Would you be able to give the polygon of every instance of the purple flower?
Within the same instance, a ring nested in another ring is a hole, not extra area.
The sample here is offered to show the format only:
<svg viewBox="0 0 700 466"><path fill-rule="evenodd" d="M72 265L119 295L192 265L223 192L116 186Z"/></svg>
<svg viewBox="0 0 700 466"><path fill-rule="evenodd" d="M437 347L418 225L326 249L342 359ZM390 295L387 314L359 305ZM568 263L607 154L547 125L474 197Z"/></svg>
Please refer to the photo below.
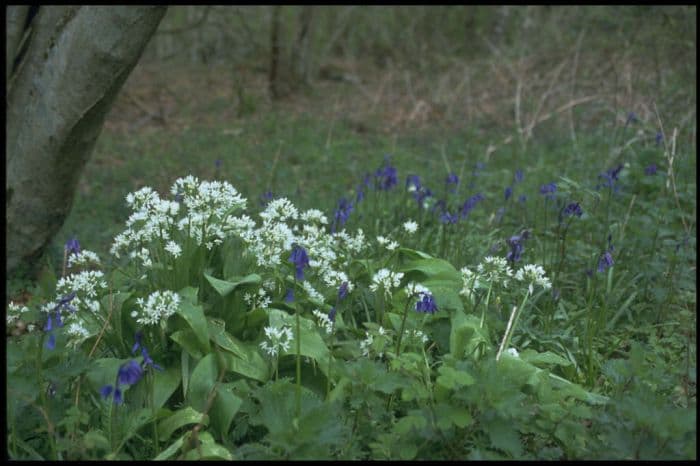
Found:
<svg viewBox="0 0 700 466"><path fill-rule="evenodd" d="M580 218L582 215L583 211L578 202L574 202L576 203L569 203L564 210L564 215L568 215L569 216L574 215Z"/></svg>
<svg viewBox="0 0 700 466"><path fill-rule="evenodd" d="M163 369L162 367L157 364L155 364L153 360L148 353L147 348L142 346L141 351L143 357L142 368L145 369L149 367L153 367L154 369L162 371Z"/></svg>
<svg viewBox="0 0 700 466"><path fill-rule="evenodd" d="M100 395L105 399L111 395L113 391L113 386L111 385L104 385L100 390Z"/></svg>
<svg viewBox="0 0 700 466"><path fill-rule="evenodd" d="M295 267L295 275L296 279L301 281L304 280L304 274L303 269L309 265L309 259L306 250L302 247L295 245L293 249L290 257L289 262L293 263Z"/></svg>
<svg viewBox="0 0 700 466"><path fill-rule="evenodd" d="M141 378L143 373L140 364L135 360L131 360L126 363L120 366L117 376L117 384L132 385L138 382Z"/></svg>
<svg viewBox="0 0 700 466"><path fill-rule="evenodd" d="M446 184L453 184L458 185L459 183L459 179L457 175L453 173L450 173L446 178Z"/></svg>
<svg viewBox="0 0 700 466"><path fill-rule="evenodd" d="M631 123L636 123L639 121L637 115L633 112L629 112L627 116L627 120L626 121L625 126L629 125Z"/></svg>
<svg viewBox="0 0 700 466"><path fill-rule="evenodd" d="M407 190L410 190L417 191L421 189L421 184L420 177L417 175L408 175L407 177L405 186ZM410 188L413 187L413 189Z"/></svg>
<svg viewBox="0 0 700 466"><path fill-rule="evenodd" d="M524 174L522 170L521 169L517 169L515 172L515 183L519 183L523 181L524 177Z"/></svg>
<svg viewBox="0 0 700 466"><path fill-rule="evenodd" d="M336 308L334 307L332 307L328 315L328 317L331 322L335 322L336 312Z"/></svg>
<svg viewBox="0 0 700 466"><path fill-rule="evenodd" d="M455 224L458 222L459 218L457 214L452 214L448 211L444 211L440 216L440 219L441 223L446 224Z"/></svg>
<svg viewBox="0 0 700 466"><path fill-rule="evenodd" d="M263 207L267 206L274 198L274 193L271 191L266 191L266 192L262 194L260 198L260 202Z"/></svg>
<svg viewBox="0 0 700 466"><path fill-rule="evenodd" d="M142 347L142 341L143 335L142 331L137 331L135 334L135 343L132 347L131 353L134 354L138 349Z"/></svg>
<svg viewBox="0 0 700 466"><path fill-rule="evenodd" d="M510 249L506 256L506 260L512 263L519 261L524 250L524 247L522 243L527 237L527 233L523 233L521 234L512 236L506 241Z"/></svg>
<svg viewBox="0 0 700 466"><path fill-rule="evenodd" d="M608 268L614 265L613 257L612 256L610 252L611 251L605 251L607 252L603 253L599 259L598 266L598 272L603 272Z"/></svg>
<svg viewBox="0 0 700 466"><path fill-rule="evenodd" d="M348 282L342 282L339 288L338 293L338 300L343 300L348 294Z"/></svg>
<svg viewBox="0 0 700 466"><path fill-rule="evenodd" d="M426 293L422 293L419 299L416 304L415 311L433 314L438 308L435 302L433 295Z"/></svg>
<svg viewBox="0 0 700 466"><path fill-rule="evenodd" d="M397 172L396 168L390 165L389 159L387 156L385 159L385 167L378 169L375 173L375 181L377 189L382 190L388 190L392 188L396 185L398 181L397 176Z"/></svg>
<svg viewBox="0 0 700 466"><path fill-rule="evenodd" d="M121 405L123 402L122 394L121 390L117 387L116 388L111 385L104 385L100 390L100 394L104 400L114 393L114 404Z"/></svg>
<svg viewBox="0 0 700 466"><path fill-rule="evenodd" d="M55 349L56 339L54 334L52 332L49 336L49 338L46 343L46 347L50 350L51 350Z"/></svg>
<svg viewBox="0 0 700 466"><path fill-rule="evenodd" d="M619 181L619 173L625 165L621 164L616 167L608 170L606 172L599 175L599 178L603 178L602 184L599 184L596 189L600 189L602 187L607 187L612 188L616 191L618 190L617 181Z"/></svg>
<svg viewBox="0 0 700 466"><path fill-rule="evenodd" d="M222 164L223 163L221 159L216 159L215 162L215 167L217 170L221 168Z"/></svg>
<svg viewBox="0 0 700 466"><path fill-rule="evenodd" d="M337 229L338 227L342 227L347 221L354 207L352 203L344 198L341 198L338 204L338 208L334 211L334 222L332 226L331 231L333 234Z"/></svg>
<svg viewBox="0 0 700 466"><path fill-rule="evenodd" d="M657 167L656 164L652 163L645 168L645 175L649 176L654 175L655 175L657 171Z"/></svg>
<svg viewBox="0 0 700 466"><path fill-rule="evenodd" d="M527 200L527 196L523 194L519 196L518 201L521 203L525 203Z"/></svg>
<svg viewBox="0 0 700 466"><path fill-rule="evenodd" d="M74 291L66 295L59 299L59 301L54 309L56 312L60 311L60 309L64 308L68 310L73 313L77 312L77 309L71 305L67 304L71 301L76 297L76 292Z"/></svg>
<svg viewBox="0 0 700 466"><path fill-rule="evenodd" d="M423 187L417 191L413 192L414 199L415 199L420 209L424 207L424 200L427 198L432 196L432 193L430 189Z"/></svg>
<svg viewBox="0 0 700 466"><path fill-rule="evenodd" d="M64 248L66 252L66 257L68 257L73 254L78 254L81 250L79 242L75 237L71 237L65 244Z"/></svg>
<svg viewBox="0 0 700 466"><path fill-rule="evenodd" d="M361 202L364 198L365 197L365 193L361 185L358 189L356 197L356 201L357 203Z"/></svg>
<svg viewBox="0 0 700 466"><path fill-rule="evenodd" d="M478 193L466 200L460 209L460 214L461 218L466 218L476 205L480 201L484 200L484 196L480 193Z"/></svg>
<svg viewBox="0 0 700 466"><path fill-rule="evenodd" d="M287 289L285 296L285 298L284 298L286 302L293 302L294 300L294 290L290 288L291 289Z"/></svg>
<svg viewBox="0 0 700 466"><path fill-rule="evenodd" d="M655 142L657 146L661 145L663 143L664 139L663 135L661 132L657 132L655 138Z"/></svg>
<svg viewBox="0 0 700 466"><path fill-rule="evenodd" d="M552 183L545 184L541 186L539 192L546 197L552 197L557 190L557 187L555 182L550 182Z"/></svg>
<svg viewBox="0 0 700 466"><path fill-rule="evenodd" d="M505 188L504 197L505 195L505 201L506 201L512 196L513 190L511 186L509 186Z"/></svg>

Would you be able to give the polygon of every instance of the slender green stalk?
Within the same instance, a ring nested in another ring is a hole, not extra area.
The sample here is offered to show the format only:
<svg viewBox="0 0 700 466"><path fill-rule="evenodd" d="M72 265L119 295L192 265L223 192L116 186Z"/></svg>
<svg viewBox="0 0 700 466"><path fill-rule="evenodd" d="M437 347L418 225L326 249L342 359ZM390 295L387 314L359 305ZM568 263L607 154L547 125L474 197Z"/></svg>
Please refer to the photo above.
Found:
<svg viewBox="0 0 700 466"><path fill-rule="evenodd" d="M529 296L529 291L527 294L526 292L520 307L514 307L509 320L505 333L495 360L499 360L502 354L509 346L511 338L516 327L521 313L524 307L528 300Z"/></svg>
<svg viewBox="0 0 700 466"><path fill-rule="evenodd" d="M408 313L408 308L413 296L408 296L405 307L400 330L397 341L396 356L398 358L400 354L400 347L403 334L405 329L405 325Z"/></svg>
<svg viewBox="0 0 700 466"><path fill-rule="evenodd" d="M296 322L296 396L296 414L297 418L301 418L301 340L300 311L298 305L295 300ZM294 288L296 291L296 278L295 276Z"/></svg>
<svg viewBox="0 0 700 466"><path fill-rule="evenodd" d="M489 285L489 287L483 309L480 321L480 328L483 328L483 326L485 318L485 314L489 304L491 291L493 286L493 281L491 281Z"/></svg>
<svg viewBox="0 0 700 466"><path fill-rule="evenodd" d="M153 430L154 452L154 458L159 452L159 439L157 425L157 416L155 400L155 378L153 372L149 371L148 379L150 387L150 395L149 403L151 408L153 419L152 426Z"/></svg>

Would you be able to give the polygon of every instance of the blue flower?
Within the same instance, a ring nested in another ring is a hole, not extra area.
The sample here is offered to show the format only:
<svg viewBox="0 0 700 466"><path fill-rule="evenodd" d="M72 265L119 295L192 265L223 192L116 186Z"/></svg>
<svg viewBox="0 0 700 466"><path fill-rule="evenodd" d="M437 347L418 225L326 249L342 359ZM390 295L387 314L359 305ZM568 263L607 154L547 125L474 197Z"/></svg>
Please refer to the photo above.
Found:
<svg viewBox="0 0 700 466"><path fill-rule="evenodd" d="M524 247L522 243L528 236L527 232L521 233L523 234L511 236L507 241L508 246L510 247L510 251L506 254L506 260L513 263L520 260L522 254L524 250Z"/></svg>
<svg viewBox="0 0 700 466"><path fill-rule="evenodd" d="M153 360L148 353L147 348L143 347L142 346L141 351L143 357L142 368L145 369L149 367L153 367L154 369L162 371L163 369L162 367L157 364L155 364Z"/></svg>
<svg viewBox="0 0 700 466"><path fill-rule="evenodd" d="M76 297L76 292L74 291L66 295L59 299L59 301L53 310L58 313L63 307L73 313L77 312L77 309L71 305L67 304L71 301Z"/></svg>
<svg viewBox="0 0 700 466"><path fill-rule="evenodd" d="M461 218L467 217L471 211L476 206L478 202L484 200L484 196L480 193L478 193L466 200L460 209L460 214Z"/></svg>
<svg viewBox="0 0 700 466"><path fill-rule="evenodd" d="M579 203L575 202L576 203L571 203L565 207L564 211L564 215L566 215L570 216L574 215L578 217L581 217L583 212L581 207Z"/></svg>
<svg viewBox="0 0 700 466"><path fill-rule="evenodd" d="M348 282L342 282L339 288L338 293L338 300L343 300L348 294Z"/></svg>
<svg viewBox="0 0 700 466"><path fill-rule="evenodd" d="M420 177L417 175L408 175L407 177L405 186L407 190L412 190L416 191L420 190L422 185L421 184ZM410 188L413 187L413 189Z"/></svg>
<svg viewBox="0 0 700 466"><path fill-rule="evenodd" d="M421 312L433 314L438 308L435 302L433 295L428 293L422 293L420 298L417 302L415 307L416 311Z"/></svg>
<svg viewBox="0 0 700 466"><path fill-rule="evenodd" d="M274 193L271 191L266 191L266 192L262 194L260 198L260 202L263 207L266 207L274 198Z"/></svg>
<svg viewBox="0 0 700 466"><path fill-rule="evenodd" d="M603 253L599 259L598 266L598 272L603 272L608 268L614 265L613 257L612 256L610 252L611 251L605 251L607 252Z"/></svg>
<svg viewBox="0 0 700 466"><path fill-rule="evenodd" d="M54 334L52 332L49 336L49 338L46 343L46 347L50 350L51 350L55 349L56 339Z"/></svg>
<svg viewBox="0 0 700 466"><path fill-rule="evenodd" d="M512 196L513 190L511 186L509 186L505 188L504 197L505 195L505 201L506 201Z"/></svg>
<svg viewBox="0 0 700 466"><path fill-rule="evenodd" d="M625 126L629 125L631 123L636 123L639 121L637 115L633 112L629 112L627 116L627 120L626 121Z"/></svg>
<svg viewBox="0 0 700 466"><path fill-rule="evenodd" d="M100 395L105 399L111 395L114 389L112 385L104 385L100 390Z"/></svg>
<svg viewBox="0 0 700 466"><path fill-rule="evenodd" d="M73 254L78 254L81 250L79 242L75 237L71 237L65 244L64 248L66 252L66 257L68 257Z"/></svg>
<svg viewBox="0 0 700 466"><path fill-rule="evenodd" d="M552 197L557 190L557 187L555 182L552 182L541 186L539 192L546 197Z"/></svg>
<svg viewBox="0 0 700 466"><path fill-rule="evenodd" d="M341 198L338 204L338 208L334 211L334 222L331 229L331 232L335 232L338 227L342 227L347 221L354 207L352 203L344 198Z"/></svg>
<svg viewBox="0 0 700 466"><path fill-rule="evenodd" d="M328 317L331 322L335 322L336 312L336 308L334 307L332 307L328 315Z"/></svg>
<svg viewBox="0 0 700 466"><path fill-rule="evenodd" d="M661 132L657 132L655 138L655 142L657 146L661 145L663 143L664 139L663 135Z"/></svg>
<svg viewBox="0 0 700 466"><path fill-rule="evenodd" d="M132 347L131 353L134 354L138 349L142 347L142 343L143 333L142 331L137 331L135 334L135 342L133 346Z"/></svg>
<svg viewBox="0 0 700 466"><path fill-rule="evenodd" d="M519 183L523 181L524 177L524 174L522 170L521 169L517 169L515 172L515 183Z"/></svg>
<svg viewBox="0 0 700 466"><path fill-rule="evenodd" d="M603 178L602 184L599 184L596 189L600 189L602 187L607 187L612 188L616 191L618 190L617 181L619 181L619 173L625 165L621 164L616 167L608 170L606 172L599 175L599 178Z"/></svg>
<svg viewBox="0 0 700 466"><path fill-rule="evenodd" d="M527 196L523 194L519 196L518 201L521 203L525 203L527 200Z"/></svg>
<svg viewBox="0 0 700 466"><path fill-rule="evenodd" d="M221 159L216 159L215 162L215 167L217 170L221 168L222 164L223 163Z"/></svg>
<svg viewBox="0 0 700 466"><path fill-rule="evenodd" d="M302 247L295 245L293 249L290 257L289 262L293 263L295 267L295 275L296 279L301 281L304 280L304 274L303 269L309 265L309 259L306 250Z"/></svg>
<svg viewBox="0 0 700 466"><path fill-rule="evenodd" d="M655 175L657 171L657 167L656 164L652 163L645 168L645 175L649 176L654 175Z"/></svg>
<svg viewBox="0 0 700 466"><path fill-rule="evenodd" d="M459 218L457 214L452 214L448 211L444 211L440 216L440 219L441 223L446 224L455 224L458 222Z"/></svg>
<svg viewBox="0 0 700 466"><path fill-rule="evenodd" d="M136 360L131 360L126 363L120 366L117 376L117 384L132 385L138 382L141 378L143 374L142 368Z"/></svg>
<svg viewBox="0 0 700 466"><path fill-rule="evenodd" d="M285 296L285 298L284 298L286 302L293 302L294 300L294 290L290 288L291 289L287 289Z"/></svg>
<svg viewBox="0 0 700 466"><path fill-rule="evenodd" d="M388 190L392 188L396 185L398 181L397 176L397 172L396 168L390 165L389 159L387 156L385 159L385 167L378 169L375 173L375 181L377 189L382 190Z"/></svg>
<svg viewBox="0 0 700 466"><path fill-rule="evenodd" d="M450 173L446 178L446 184L453 184L458 185L459 183L459 179L457 175L453 173Z"/></svg>
<svg viewBox="0 0 700 466"><path fill-rule="evenodd" d="M417 191L413 192L414 199L415 199L419 207L420 208L424 208L424 200L427 198L432 196L432 193L430 189L423 187Z"/></svg>

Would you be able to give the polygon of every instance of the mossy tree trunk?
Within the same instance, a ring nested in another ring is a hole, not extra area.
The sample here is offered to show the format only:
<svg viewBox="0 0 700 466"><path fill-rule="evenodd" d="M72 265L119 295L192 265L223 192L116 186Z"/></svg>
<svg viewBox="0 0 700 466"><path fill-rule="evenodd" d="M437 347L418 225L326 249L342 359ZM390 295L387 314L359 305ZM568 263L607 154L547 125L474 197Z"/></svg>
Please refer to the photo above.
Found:
<svg viewBox="0 0 700 466"><path fill-rule="evenodd" d="M42 6L30 12L26 6L8 6L6 32L8 57L6 61L7 91L6 124L6 230L7 274L13 273L21 264L33 265L62 225L69 212L80 175L90 156L107 114L118 92L135 65L166 11L166 6Z"/></svg>

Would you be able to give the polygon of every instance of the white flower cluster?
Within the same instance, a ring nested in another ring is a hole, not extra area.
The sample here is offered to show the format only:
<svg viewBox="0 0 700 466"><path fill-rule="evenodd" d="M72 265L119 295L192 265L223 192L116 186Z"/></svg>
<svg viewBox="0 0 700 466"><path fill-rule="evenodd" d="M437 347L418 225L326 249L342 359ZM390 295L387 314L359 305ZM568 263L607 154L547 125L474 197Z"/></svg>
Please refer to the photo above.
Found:
<svg viewBox="0 0 700 466"><path fill-rule="evenodd" d="M549 280L545 275L545 271L541 266L532 264L526 264L515 273L515 279L528 284L528 289L530 296L534 292L534 285L542 286L545 289L551 289L551 284Z"/></svg>
<svg viewBox="0 0 700 466"><path fill-rule="evenodd" d="M395 250L399 247L399 243L397 241L393 240L389 237L381 236L377 236L377 241L381 247L382 246L383 246L388 250L393 252Z"/></svg>
<svg viewBox="0 0 700 466"><path fill-rule="evenodd" d="M382 349L391 341L391 337L387 331L381 326L379 326L376 331L366 331L366 338L360 342L360 348L364 357L369 357L373 351L376 351L378 357L380 358L384 355ZM380 349L376 349L378 345ZM377 340L374 339L376 335Z"/></svg>
<svg viewBox="0 0 700 466"><path fill-rule="evenodd" d="M8 327L12 325L22 317L20 316L30 310L25 306L21 306L11 301L8 305L6 315L6 323Z"/></svg>
<svg viewBox="0 0 700 466"><path fill-rule="evenodd" d="M403 229L410 235L414 234L417 230L418 229L418 225L415 221L411 220L409 220L403 223Z"/></svg>
<svg viewBox="0 0 700 466"><path fill-rule="evenodd" d="M271 299L266 292L264 288L260 288L257 293L245 293L243 297L244 300L248 305L250 309L256 309L258 308L267 309L271 303Z"/></svg>
<svg viewBox="0 0 700 466"><path fill-rule="evenodd" d="M94 252L87 250L83 250L77 253L72 254L68 257L67 266L71 268L78 266L84 266L93 264L98 265L101 263L98 255Z"/></svg>
<svg viewBox="0 0 700 466"><path fill-rule="evenodd" d="M513 272L507 263L506 259L499 257L489 256L484 258L482 262L478 265L477 270L482 279L486 282L493 283L500 283L504 288L508 286L510 280L513 276Z"/></svg>
<svg viewBox="0 0 700 466"><path fill-rule="evenodd" d="M405 289L408 296L411 297L419 297L419 299L422 299L423 295L432 295L431 291L428 288L421 284L413 282L407 284Z"/></svg>
<svg viewBox="0 0 700 466"><path fill-rule="evenodd" d="M107 289L107 282L105 281L103 272L91 270L69 275L60 279L57 283L56 288L58 299L59 299L75 291L76 295L68 304L76 309L76 314L83 310L89 311L93 314L98 314L100 309L99 298L103 296L103 291ZM53 303L54 307L58 303Z"/></svg>
<svg viewBox="0 0 700 466"><path fill-rule="evenodd" d="M181 255L182 251L181 247L174 241L170 240L172 241L168 241L164 248L168 253L169 253L175 258L179 257Z"/></svg>
<svg viewBox="0 0 700 466"><path fill-rule="evenodd" d="M372 283L369 287L371 291L375 292L381 287L384 291L386 296L390 298L392 288L396 288L399 286L404 274L400 272L392 272L385 268L383 268L376 272L372 279Z"/></svg>
<svg viewBox="0 0 700 466"><path fill-rule="evenodd" d="M156 291L149 295L148 299L138 298L136 301L140 309L132 312L131 316L136 318L137 323L145 325L155 325L165 320L177 311L180 301L180 296L174 292L168 290L164 291Z"/></svg>
<svg viewBox="0 0 700 466"><path fill-rule="evenodd" d="M477 289L481 287L481 284L479 280L479 276L467 267L463 267L460 271L462 276L463 286L462 291L461 289L460 294L466 297L471 298L473 294Z"/></svg>
<svg viewBox="0 0 700 466"><path fill-rule="evenodd" d="M326 313L324 313L317 309L312 312L317 319L318 325L323 328L326 334L330 335L333 331L334 327L334 323L330 319Z"/></svg>
<svg viewBox="0 0 700 466"><path fill-rule="evenodd" d="M291 342L293 341L293 334L291 330L288 326L283 326L280 328L268 326L263 329L268 340L260 343L260 347L271 357L275 357L280 353L280 348L285 352L289 351Z"/></svg>

